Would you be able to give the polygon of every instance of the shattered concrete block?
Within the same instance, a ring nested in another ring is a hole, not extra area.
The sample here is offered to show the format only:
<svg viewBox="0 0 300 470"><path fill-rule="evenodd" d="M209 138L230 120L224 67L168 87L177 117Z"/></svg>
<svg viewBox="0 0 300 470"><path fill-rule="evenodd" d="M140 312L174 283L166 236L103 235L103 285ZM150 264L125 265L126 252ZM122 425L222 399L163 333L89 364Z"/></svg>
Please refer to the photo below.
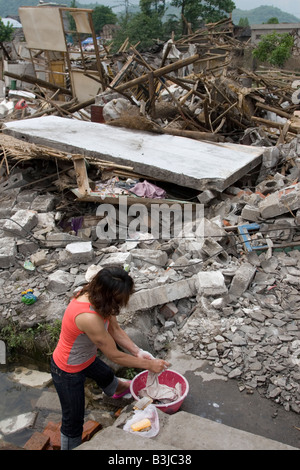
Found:
<svg viewBox="0 0 300 470"><path fill-rule="evenodd" d="M32 210L20 210L14 214L11 218L4 223L3 228L4 231L7 236L26 237L30 232L37 224L37 213Z"/></svg>
<svg viewBox="0 0 300 470"><path fill-rule="evenodd" d="M13 214L20 210L30 210L31 208L31 203L26 201L22 201L16 204L15 204L11 210L12 214Z"/></svg>
<svg viewBox="0 0 300 470"><path fill-rule="evenodd" d="M130 252L134 260L137 259L147 263L156 265L161 266L165 266L168 260L168 256L167 253L161 250L141 249L132 249Z"/></svg>
<svg viewBox="0 0 300 470"><path fill-rule="evenodd" d="M263 195L269 195L269 194L279 190L286 186L286 180L284 176L280 174L276 173L273 177L272 179L267 179L263 181L256 186L256 191L262 194Z"/></svg>
<svg viewBox="0 0 300 470"><path fill-rule="evenodd" d="M5 269L11 267L9 266L14 266L15 262L15 257L17 253L16 244L14 238L8 237L3 237L5 238L0 238L0 268L4 268Z"/></svg>
<svg viewBox="0 0 300 470"><path fill-rule="evenodd" d="M37 191L29 190L21 190L17 196L16 200L17 202L18 203L23 201L30 202L30 203L37 197L38 193Z"/></svg>
<svg viewBox="0 0 300 470"><path fill-rule="evenodd" d="M241 214L242 218L246 220L251 222L255 222L259 220L260 216L260 211L258 208L251 206L248 204L246 204L242 210Z"/></svg>
<svg viewBox="0 0 300 470"><path fill-rule="evenodd" d="M47 255L47 251L45 250L40 250L31 255L30 260L36 267L46 264L48 262Z"/></svg>
<svg viewBox="0 0 300 470"><path fill-rule="evenodd" d="M102 266L92 264L94 265L89 266L85 274L85 278L86 282L90 282L95 275L102 269Z"/></svg>
<svg viewBox="0 0 300 470"><path fill-rule="evenodd" d="M64 293L68 291L68 290L71 286L74 280L74 276L71 274L67 272L60 270L58 270L53 273L49 275L49 278L48 289L58 294Z"/></svg>
<svg viewBox="0 0 300 470"><path fill-rule="evenodd" d="M160 334L156 336L154 342L154 348L157 352L165 348L167 341L167 336L162 334Z"/></svg>
<svg viewBox="0 0 300 470"><path fill-rule="evenodd" d="M86 242L77 242L68 244L65 248L65 250L67 253L72 262L83 263L87 263L91 261L94 257L94 251L92 245L93 244L90 241Z"/></svg>
<svg viewBox="0 0 300 470"><path fill-rule="evenodd" d="M29 182L25 177L24 172L19 172L17 173L11 174L7 181L1 184L0 187L0 192L9 190L15 188L19 188L25 185Z"/></svg>
<svg viewBox="0 0 300 470"><path fill-rule="evenodd" d="M212 238L206 238L203 244L202 250L207 256L211 257L215 257L221 260L227 260L227 254L223 247Z"/></svg>
<svg viewBox="0 0 300 470"><path fill-rule="evenodd" d="M19 239L21 240L17 240L16 247L17 245L17 251L22 254L26 256L27 256L34 253L38 247L37 242L32 241L28 240L23 240Z"/></svg>
<svg viewBox="0 0 300 470"><path fill-rule="evenodd" d="M122 266L131 262L132 259L131 252L117 252L108 255L102 260L101 261L101 267L110 266Z"/></svg>
<svg viewBox="0 0 300 470"><path fill-rule="evenodd" d="M227 233L222 226L222 222L220 220L220 226L217 221L206 219L208 218L202 218L202 219L199 223L198 231L203 234L204 238L213 237L215 241L219 241L223 239L223 238L227 236Z"/></svg>
<svg viewBox="0 0 300 470"><path fill-rule="evenodd" d="M56 196L44 194L46 195L40 195L35 198L32 202L31 209L36 211L37 212L49 212L53 210L55 206L55 197Z"/></svg>
<svg viewBox="0 0 300 470"><path fill-rule="evenodd" d="M264 200L259 203L258 207L261 213L261 217L266 219L276 217L283 214L300 208L300 182L295 185L289 186L275 192L266 197Z"/></svg>
<svg viewBox="0 0 300 470"><path fill-rule="evenodd" d="M72 242L81 241L78 237L67 233L62 232L58 232L56 233L48 233L46 237L45 245L50 248L59 248L64 247L70 243Z"/></svg>
<svg viewBox="0 0 300 470"><path fill-rule="evenodd" d="M254 276L256 271L256 267L251 265L250 263L244 263L237 269L236 273L233 278L229 290L229 294L236 296L241 296L248 288Z"/></svg>
<svg viewBox="0 0 300 470"><path fill-rule="evenodd" d="M263 153L262 162L263 167L270 169L270 168L274 168L277 164L281 155L281 153L278 147L275 146L271 147L266 147Z"/></svg>
<svg viewBox="0 0 300 470"><path fill-rule="evenodd" d="M201 259L202 258L201 253L202 255L203 238L201 239L185 239L183 238L178 240L178 249L177 247L176 252L179 256L183 256L188 253L193 257L199 258Z"/></svg>
<svg viewBox="0 0 300 470"><path fill-rule="evenodd" d="M49 228L49 232L50 231L55 229L55 216L54 212L48 212L44 213L38 213L37 216L38 220L37 224L37 228Z"/></svg>
<svg viewBox="0 0 300 470"><path fill-rule="evenodd" d="M227 293L227 288L225 284L225 280L223 274L219 271L200 271L196 276L196 286L198 294L206 296L219 296Z"/></svg>
<svg viewBox="0 0 300 470"><path fill-rule="evenodd" d="M209 190L204 190L202 193L197 196L197 198L201 204L206 204L213 200L219 194L215 191Z"/></svg>
<svg viewBox="0 0 300 470"><path fill-rule="evenodd" d="M10 216L13 212L15 201L12 201L11 198L4 199L4 197L1 201L0 212L0 217L2 218L10 217Z"/></svg>
<svg viewBox="0 0 300 470"><path fill-rule="evenodd" d="M161 286L148 289L141 290L133 294L130 298L127 307L123 310L130 312L148 309L158 305L163 305L178 299L190 297L194 297L196 294L195 281L196 279L194 275L193 277L182 280Z"/></svg>

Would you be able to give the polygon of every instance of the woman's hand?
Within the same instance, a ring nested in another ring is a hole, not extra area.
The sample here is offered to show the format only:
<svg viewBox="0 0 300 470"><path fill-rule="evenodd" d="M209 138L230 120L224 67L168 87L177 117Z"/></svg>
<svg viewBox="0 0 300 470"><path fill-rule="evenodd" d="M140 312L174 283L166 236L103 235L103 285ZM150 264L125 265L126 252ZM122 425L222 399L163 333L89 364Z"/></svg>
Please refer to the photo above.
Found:
<svg viewBox="0 0 300 470"><path fill-rule="evenodd" d="M147 351L144 350L140 348L136 356L139 358L146 359L154 359L153 355Z"/></svg>
<svg viewBox="0 0 300 470"><path fill-rule="evenodd" d="M148 367L147 365L146 369L154 373L160 373L167 369L170 365L167 361L159 359L153 359L146 362L149 362Z"/></svg>

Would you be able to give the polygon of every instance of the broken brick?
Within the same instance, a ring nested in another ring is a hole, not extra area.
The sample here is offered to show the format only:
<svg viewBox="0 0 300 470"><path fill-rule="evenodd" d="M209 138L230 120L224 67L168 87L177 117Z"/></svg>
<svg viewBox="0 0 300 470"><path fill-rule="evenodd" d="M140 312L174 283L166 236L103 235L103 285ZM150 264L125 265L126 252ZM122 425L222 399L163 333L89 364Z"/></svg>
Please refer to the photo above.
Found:
<svg viewBox="0 0 300 470"><path fill-rule="evenodd" d="M54 450L60 450L61 444L61 435L60 433L61 423L48 422L48 423L44 430L43 429L43 434L49 437L50 441L51 448Z"/></svg>
<svg viewBox="0 0 300 470"><path fill-rule="evenodd" d="M85 442L91 439L93 436L95 434L102 429L102 425L96 421L90 420L85 423L84 424L82 438L82 442Z"/></svg>
<svg viewBox="0 0 300 470"><path fill-rule="evenodd" d="M25 443L24 448L26 450L46 450L50 442L50 437L44 434L39 432L35 432L27 442Z"/></svg>
<svg viewBox="0 0 300 470"><path fill-rule="evenodd" d="M171 302L166 304L162 307L161 307L160 311L163 315L165 319L169 319L175 316L178 311L178 310L175 304Z"/></svg>

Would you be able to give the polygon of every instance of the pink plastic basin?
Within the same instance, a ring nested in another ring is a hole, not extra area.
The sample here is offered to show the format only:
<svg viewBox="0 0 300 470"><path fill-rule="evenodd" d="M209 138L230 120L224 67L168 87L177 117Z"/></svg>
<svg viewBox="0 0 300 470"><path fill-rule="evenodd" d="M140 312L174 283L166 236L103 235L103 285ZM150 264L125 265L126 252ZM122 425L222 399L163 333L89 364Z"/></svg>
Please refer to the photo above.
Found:
<svg viewBox="0 0 300 470"><path fill-rule="evenodd" d="M155 404L155 407L168 414L172 414L179 410L184 400L188 393L189 389L189 385L186 379L180 374L172 370L166 370L160 374L158 379L160 384L169 386L173 388L179 382L181 385L182 394L180 398L173 402L165 404ZM131 393L135 400L140 400L139 391L146 387L148 371L143 371L135 377L132 381L130 385L130 389Z"/></svg>

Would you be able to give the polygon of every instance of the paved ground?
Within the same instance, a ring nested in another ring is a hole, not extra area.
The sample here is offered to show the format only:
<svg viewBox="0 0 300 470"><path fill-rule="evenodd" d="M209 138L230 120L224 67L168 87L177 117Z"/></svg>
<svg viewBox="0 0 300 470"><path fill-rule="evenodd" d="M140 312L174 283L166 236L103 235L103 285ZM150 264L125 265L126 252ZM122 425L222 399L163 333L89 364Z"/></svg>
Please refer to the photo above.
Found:
<svg viewBox="0 0 300 470"><path fill-rule="evenodd" d="M136 455L136 451L142 450L178 453L178 450L286 450L290 448L300 449L300 421L299 416L291 412L286 412L280 407L256 393L250 395L239 391L237 381L226 381L213 373L207 362L196 360L179 352L174 348L169 355L169 359L172 365L170 368L184 375L189 383L190 391L181 408L177 413L170 415L159 412L160 431L156 437L148 439L123 431L123 425L131 417L130 410L121 414L114 426L108 427L94 436L90 441L79 446L78 450L98 450L115 451L130 450L135 451L132 455Z"/></svg>
<svg viewBox="0 0 300 470"><path fill-rule="evenodd" d="M264 398L257 392L250 395L245 392L239 392L237 380L224 380L214 373L207 363L196 360L189 356L185 356L174 348L169 356L172 366L171 368L184 375L190 384L190 391L182 406L181 410L245 431L296 447L300 449L300 416L293 412L287 412L271 400Z"/></svg>

